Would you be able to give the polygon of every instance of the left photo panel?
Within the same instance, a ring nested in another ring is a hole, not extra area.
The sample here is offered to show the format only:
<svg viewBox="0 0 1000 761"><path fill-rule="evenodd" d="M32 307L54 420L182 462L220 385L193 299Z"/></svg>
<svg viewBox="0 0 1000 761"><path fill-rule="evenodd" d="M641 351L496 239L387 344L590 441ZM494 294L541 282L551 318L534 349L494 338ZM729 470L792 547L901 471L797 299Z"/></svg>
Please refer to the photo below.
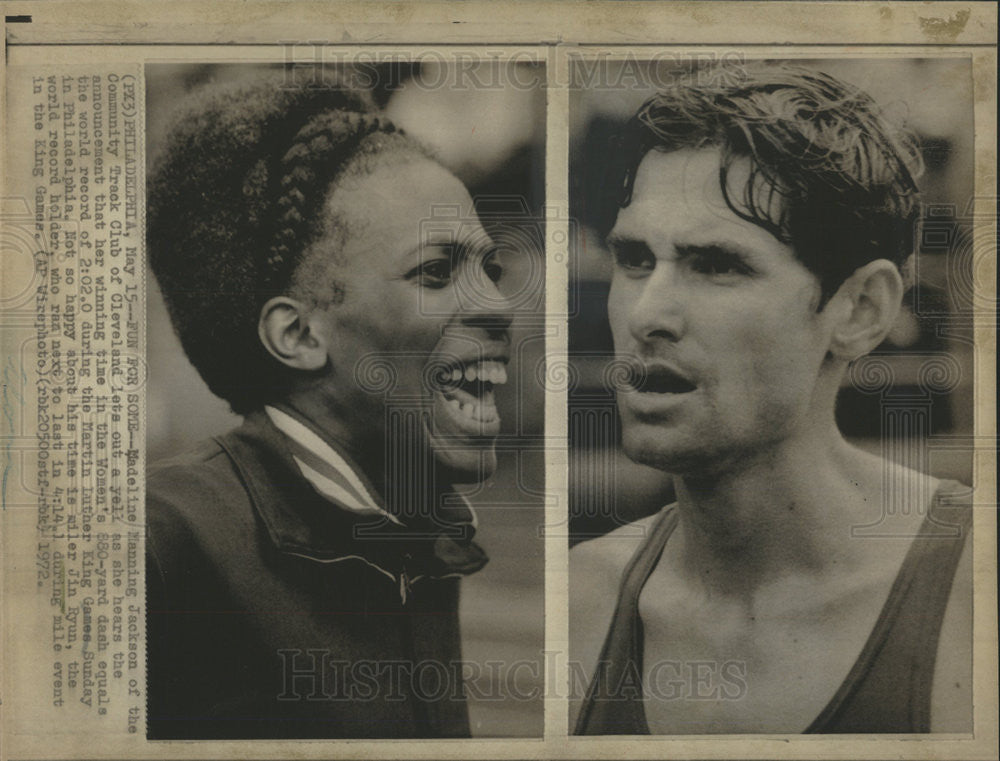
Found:
<svg viewBox="0 0 1000 761"><path fill-rule="evenodd" d="M283 53L265 49L249 62L18 64L6 69L6 133L2 279L4 640L19 648L2 668L5 750L31 758L30 747L100 747L126 757L173 752L164 740L533 738L542 736L544 607L543 496L544 258L545 68L481 55L462 62L441 54L349 48L307 65L274 62Z"/></svg>
<svg viewBox="0 0 1000 761"><path fill-rule="evenodd" d="M543 687L542 390L533 382L544 355L544 67L493 61L460 68L438 58L318 65L147 65L148 418L146 516L147 736L150 740L233 738L406 738L541 736Z"/></svg>

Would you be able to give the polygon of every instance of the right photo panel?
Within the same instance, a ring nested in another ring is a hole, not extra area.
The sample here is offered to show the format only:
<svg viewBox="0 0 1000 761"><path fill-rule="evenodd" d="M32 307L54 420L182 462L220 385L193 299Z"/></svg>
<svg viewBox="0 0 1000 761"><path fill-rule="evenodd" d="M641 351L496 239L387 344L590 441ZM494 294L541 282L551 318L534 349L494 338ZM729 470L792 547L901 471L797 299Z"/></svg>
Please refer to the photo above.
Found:
<svg viewBox="0 0 1000 761"><path fill-rule="evenodd" d="M855 734L959 733L972 731L973 328L975 309L973 78L969 57L762 59L731 50L723 54L578 57L571 66L569 135L570 211L580 228L570 270L570 346L575 382L569 392L570 490L570 735Z"/></svg>

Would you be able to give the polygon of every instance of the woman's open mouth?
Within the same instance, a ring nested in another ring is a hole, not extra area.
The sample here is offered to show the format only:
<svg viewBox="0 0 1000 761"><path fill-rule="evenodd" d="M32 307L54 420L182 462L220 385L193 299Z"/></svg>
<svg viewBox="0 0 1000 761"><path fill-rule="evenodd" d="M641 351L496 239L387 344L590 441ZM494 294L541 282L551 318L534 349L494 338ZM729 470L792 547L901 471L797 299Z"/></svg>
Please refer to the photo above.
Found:
<svg viewBox="0 0 1000 761"><path fill-rule="evenodd" d="M436 371L435 380L434 426L438 433L446 435L481 436L497 436L500 428L500 416L496 406L494 388L507 382L506 358L453 363Z"/></svg>

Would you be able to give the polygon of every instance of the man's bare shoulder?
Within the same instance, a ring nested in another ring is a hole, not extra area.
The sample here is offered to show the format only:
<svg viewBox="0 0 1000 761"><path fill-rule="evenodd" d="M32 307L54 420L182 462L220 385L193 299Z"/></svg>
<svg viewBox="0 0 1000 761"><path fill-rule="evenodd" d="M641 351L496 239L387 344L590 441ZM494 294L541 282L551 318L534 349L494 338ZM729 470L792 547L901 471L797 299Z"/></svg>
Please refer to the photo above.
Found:
<svg viewBox="0 0 1000 761"><path fill-rule="evenodd" d="M615 582L619 581L621 572L648 535L660 512L624 525L602 536L582 542L571 549L569 555L569 562L571 581L575 571L583 573L597 573L605 575L609 572L618 572Z"/></svg>
<svg viewBox="0 0 1000 761"><path fill-rule="evenodd" d="M972 697L973 661L972 654L973 632L973 550L971 538L967 538L962 552L955 573L939 636L939 642L933 680L931 707L931 732L971 732L973 710Z"/></svg>
<svg viewBox="0 0 1000 761"><path fill-rule="evenodd" d="M659 512L640 520L624 525L607 534L578 544L569 552L569 588L571 629L575 634L593 638L597 630L602 638L613 612L624 570L635 553L648 536Z"/></svg>
<svg viewBox="0 0 1000 761"><path fill-rule="evenodd" d="M574 724L613 616L623 573L630 560L648 536L659 513L625 525L605 535L578 544L569 552L569 595L570 603L569 652L571 677L570 700L570 731Z"/></svg>

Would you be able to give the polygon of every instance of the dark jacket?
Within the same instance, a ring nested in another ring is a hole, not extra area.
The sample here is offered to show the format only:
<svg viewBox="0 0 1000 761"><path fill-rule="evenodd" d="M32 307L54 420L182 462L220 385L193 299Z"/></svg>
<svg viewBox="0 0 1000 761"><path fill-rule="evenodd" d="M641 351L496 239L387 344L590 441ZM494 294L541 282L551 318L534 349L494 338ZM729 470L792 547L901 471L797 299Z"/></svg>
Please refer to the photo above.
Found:
<svg viewBox="0 0 1000 761"><path fill-rule="evenodd" d="M472 527L458 523L462 537L442 543L439 526L422 538L388 523L372 536L356 537L355 529L373 519L348 512L319 496L301 475L288 450L286 439L262 412L249 416L243 426L151 471L147 481L148 737L152 739L196 738L421 737L468 736L469 728L463 685L458 618L458 576L483 565L466 559Z"/></svg>

